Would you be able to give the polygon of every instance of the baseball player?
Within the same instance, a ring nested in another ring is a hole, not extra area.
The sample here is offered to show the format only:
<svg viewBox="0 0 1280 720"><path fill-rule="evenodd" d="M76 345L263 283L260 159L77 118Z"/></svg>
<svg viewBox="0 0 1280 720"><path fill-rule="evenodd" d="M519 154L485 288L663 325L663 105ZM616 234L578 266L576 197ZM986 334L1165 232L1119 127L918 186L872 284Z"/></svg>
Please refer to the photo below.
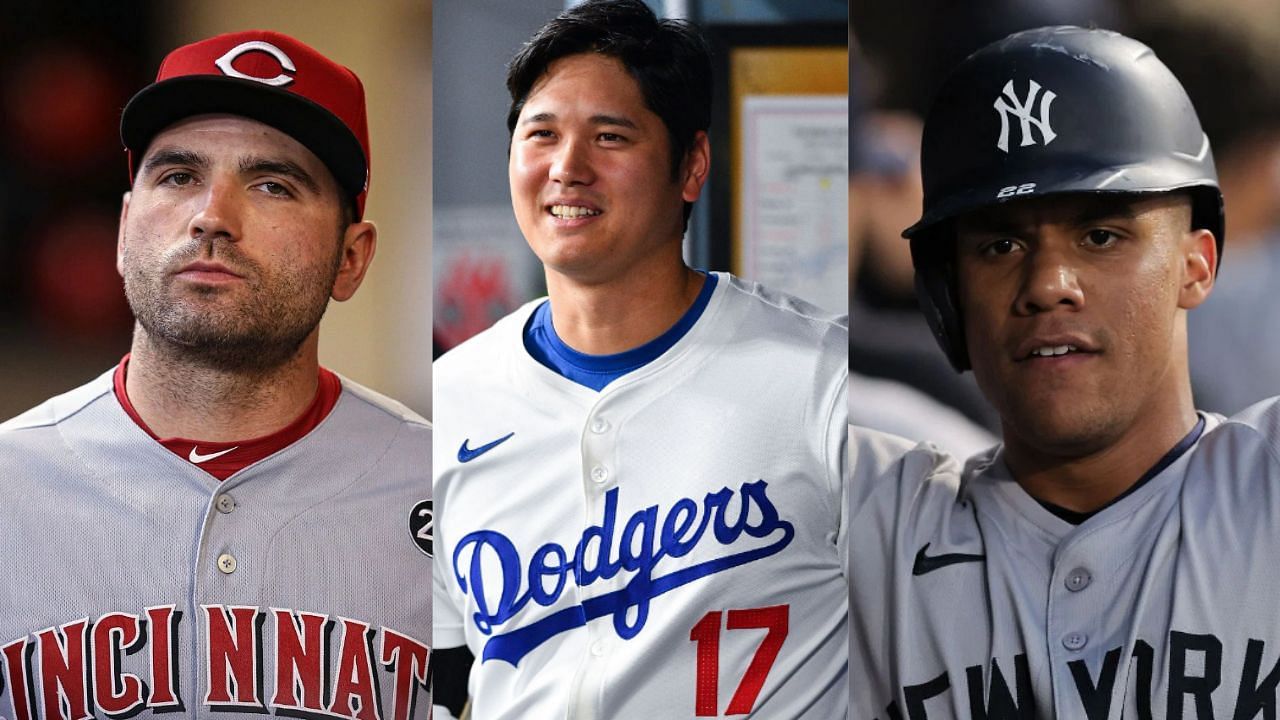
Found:
<svg viewBox="0 0 1280 720"><path fill-rule="evenodd" d="M0 544L9 576L0 583L0 717L16 720L115 718L168 713L194 718L279 716L408 720L428 717L430 598L411 589L431 574L430 425L403 406L318 366L317 325L329 299L346 300L356 291L374 254L376 228L363 218L370 170L364 94L357 75L293 38L270 31L226 34L179 48L164 59L155 82L136 94L122 113L121 130L133 180L121 211L117 265L137 321L130 352L113 370L0 426L0 473L7 498L0 506Z"/></svg>
<svg viewBox="0 0 1280 720"><path fill-rule="evenodd" d="M925 123L923 160L924 216L908 230L922 298L942 348L958 369L972 369L983 392L1002 416L1004 444L968 460L963 469L924 446L912 450L886 437L856 430L851 439L852 716L869 718L1273 718L1280 675L1280 616L1273 607L1280 585L1263 560L1280 544L1280 404L1268 400L1230 419L1194 410L1188 372L1185 316L1209 295L1223 241L1223 209L1209 144L1183 88L1148 47L1106 30L1055 27L1016 33L969 56L945 83Z"/></svg>
<svg viewBox="0 0 1280 720"><path fill-rule="evenodd" d="M509 65L510 185L515 216L527 241L544 266L550 298L530 303L436 361L436 406L443 434L435 458L435 495L442 505L435 539L442 561L435 579L435 642L445 656L464 645L475 658L468 678L473 720L556 718L843 718L847 709L847 599L842 518L847 410L846 325L804 303L726 274L692 271L680 259L684 223L709 169L710 61L703 40L684 22L657 19L641 1L592 0L567 11L538 32Z"/></svg>

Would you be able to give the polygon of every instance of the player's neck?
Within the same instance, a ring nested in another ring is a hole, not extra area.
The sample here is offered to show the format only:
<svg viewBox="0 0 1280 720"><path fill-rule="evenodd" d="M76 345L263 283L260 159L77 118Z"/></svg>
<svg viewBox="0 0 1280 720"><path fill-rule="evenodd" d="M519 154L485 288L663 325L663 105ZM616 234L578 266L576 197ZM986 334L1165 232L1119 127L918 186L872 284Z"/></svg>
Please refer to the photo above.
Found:
<svg viewBox="0 0 1280 720"><path fill-rule="evenodd" d="M1176 392L1157 399L1156 405L1139 414L1138 419L1112 439L1095 447L1071 449L1034 447L1006 429L1004 434L1006 463L1021 486L1036 499L1078 512L1091 512L1103 507L1124 493L1137 482L1189 433L1198 421L1188 382L1185 392Z"/></svg>
<svg viewBox="0 0 1280 720"><path fill-rule="evenodd" d="M659 336L677 322L695 301L705 279L703 275L688 268L682 263L667 262L632 268L615 278L600 283L584 283L548 270L547 281L553 322L557 336L570 347L580 352L594 355L613 354L636 348Z"/></svg>
<svg viewBox="0 0 1280 720"><path fill-rule="evenodd" d="M315 398L318 380L317 333L313 331L294 356L278 367L243 371L214 368L194 361L179 349L169 348L152 341L139 326L135 331L126 377L126 390L134 409L155 435L162 438L177 437L213 442L229 442L267 435L286 426L305 410Z"/></svg>

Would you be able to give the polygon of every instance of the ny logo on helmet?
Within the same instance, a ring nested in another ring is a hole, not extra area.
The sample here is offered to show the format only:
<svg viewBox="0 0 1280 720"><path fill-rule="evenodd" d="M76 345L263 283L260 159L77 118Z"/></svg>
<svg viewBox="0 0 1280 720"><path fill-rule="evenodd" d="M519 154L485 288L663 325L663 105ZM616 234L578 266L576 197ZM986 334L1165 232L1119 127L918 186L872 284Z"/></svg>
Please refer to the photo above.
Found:
<svg viewBox="0 0 1280 720"><path fill-rule="evenodd" d="M1000 113L1001 129L997 147L1004 152L1008 153L1009 116L1012 112L1021 122L1021 148L1035 144L1031 131L1031 125L1035 125L1040 132L1044 144L1048 145L1056 136L1049 122L1049 108L1056 96L1054 92L1047 90L1040 96L1041 86L1034 80L1029 81L1029 89L1025 102L1019 102L1013 87L1013 80L1008 80L1003 89L1003 95L997 98L993 106ZM1038 94L1039 95L1039 118L1033 116Z"/></svg>

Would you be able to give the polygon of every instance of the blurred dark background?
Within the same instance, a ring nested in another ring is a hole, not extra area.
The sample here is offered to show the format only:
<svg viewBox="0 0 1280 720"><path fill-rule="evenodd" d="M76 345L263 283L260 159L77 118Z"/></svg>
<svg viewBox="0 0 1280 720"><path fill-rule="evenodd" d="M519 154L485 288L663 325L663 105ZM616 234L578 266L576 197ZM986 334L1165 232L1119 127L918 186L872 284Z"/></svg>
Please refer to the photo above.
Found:
<svg viewBox="0 0 1280 720"><path fill-rule="evenodd" d="M127 350L132 321L114 267L115 237L121 194L129 187L125 159L116 131L120 111L129 96L151 76L155 34L151 3L55 0L42 3L6 3L0 24L0 144L0 416L7 417L59 391L104 370Z"/></svg>
<svg viewBox="0 0 1280 720"><path fill-rule="evenodd" d="M128 351L132 321L114 265L120 198L129 189L126 157L118 136L119 114L132 94L151 81L163 57L177 46L224 32L257 28L289 33L356 71L366 88L373 158L367 217L380 227L377 257L355 299L330 305L321 329L321 360L326 366L400 400L428 417L431 411L430 335L431 153L431 3L427 0L386 0L366 6L341 0L172 0L168 2L55 0L39 3L0 2L0 186L0 422L108 369Z"/></svg>

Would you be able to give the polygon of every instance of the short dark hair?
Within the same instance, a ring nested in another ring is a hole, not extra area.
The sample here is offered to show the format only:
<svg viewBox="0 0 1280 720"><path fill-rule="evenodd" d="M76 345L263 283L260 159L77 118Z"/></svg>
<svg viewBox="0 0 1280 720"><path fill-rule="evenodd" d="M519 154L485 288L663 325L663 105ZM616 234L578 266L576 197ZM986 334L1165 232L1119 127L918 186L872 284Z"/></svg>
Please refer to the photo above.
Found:
<svg viewBox="0 0 1280 720"><path fill-rule="evenodd" d="M513 136L518 117L534 85L554 61L570 55L591 52L618 59L637 83L647 107L661 119L667 131L670 145L673 180L678 179L680 164L693 145L696 133L710 128L712 89L710 53L705 41L692 25L682 20L658 19L651 9L639 0L588 0L564 12L541 28L514 57L508 67L507 82L511 103L507 119L509 135ZM684 210L686 225L692 204L686 202Z"/></svg>

